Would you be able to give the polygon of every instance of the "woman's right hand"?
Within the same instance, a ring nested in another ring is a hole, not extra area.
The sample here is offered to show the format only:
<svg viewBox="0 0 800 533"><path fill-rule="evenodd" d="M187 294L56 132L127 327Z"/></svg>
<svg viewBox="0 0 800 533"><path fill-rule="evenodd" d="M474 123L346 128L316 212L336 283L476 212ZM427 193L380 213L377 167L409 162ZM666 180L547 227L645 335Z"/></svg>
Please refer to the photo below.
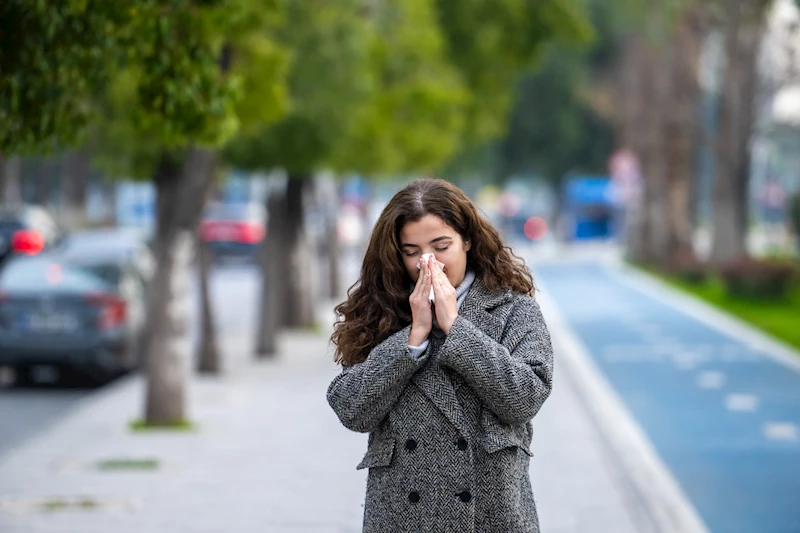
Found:
<svg viewBox="0 0 800 533"><path fill-rule="evenodd" d="M432 329L432 322L433 316L432 305L430 301L430 293L432 286L432 273L428 261L420 261L420 273L414 289L411 294L409 300L412 313L412 326L409 338L409 346L420 346L428 337Z"/></svg>

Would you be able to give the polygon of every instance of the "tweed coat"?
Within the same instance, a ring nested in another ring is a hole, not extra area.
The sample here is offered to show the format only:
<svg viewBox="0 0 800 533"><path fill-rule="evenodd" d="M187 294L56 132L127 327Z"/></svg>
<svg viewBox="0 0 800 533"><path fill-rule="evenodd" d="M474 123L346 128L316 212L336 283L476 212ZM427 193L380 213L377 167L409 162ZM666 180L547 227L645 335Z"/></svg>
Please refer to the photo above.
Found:
<svg viewBox="0 0 800 533"><path fill-rule="evenodd" d="M430 345L417 359L408 348L410 325L399 331L374 348L365 362L344 368L329 386L327 400L343 424L352 431L369 432L368 450L357 468L369 468L363 527L363 533L539 533L538 519L529 477L530 446L532 431L530 422L552 389L553 354L549 334L537 303L532 298L507 291L491 293L480 279L476 279L448 335L436 327L429 337Z"/></svg>

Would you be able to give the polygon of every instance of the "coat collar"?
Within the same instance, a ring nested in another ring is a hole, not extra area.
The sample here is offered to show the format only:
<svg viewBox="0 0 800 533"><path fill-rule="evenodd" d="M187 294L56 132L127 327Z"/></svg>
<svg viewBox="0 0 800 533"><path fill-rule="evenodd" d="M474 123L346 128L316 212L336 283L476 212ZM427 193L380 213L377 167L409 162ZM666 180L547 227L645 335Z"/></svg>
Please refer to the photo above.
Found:
<svg viewBox="0 0 800 533"><path fill-rule="evenodd" d="M499 341L506 321L489 312L510 300L514 293L509 289L502 289L498 291L490 291L485 285L482 278L477 277L468 295L460 312L461 316L468 320L479 329L495 340Z"/></svg>
<svg viewBox="0 0 800 533"><path fill-rule="evenodd" d="M414 375L413 381L459 431L464 435L469 434L469 427L465 420L463 410L458 400L452 381L433 359L428 365ZM486 334L499 342L505 325L505 321L492 315L489 311L506 302L513 296L510 290L495 292L488 290L479 276L473 284L461 310L460 315Z"/></svg>

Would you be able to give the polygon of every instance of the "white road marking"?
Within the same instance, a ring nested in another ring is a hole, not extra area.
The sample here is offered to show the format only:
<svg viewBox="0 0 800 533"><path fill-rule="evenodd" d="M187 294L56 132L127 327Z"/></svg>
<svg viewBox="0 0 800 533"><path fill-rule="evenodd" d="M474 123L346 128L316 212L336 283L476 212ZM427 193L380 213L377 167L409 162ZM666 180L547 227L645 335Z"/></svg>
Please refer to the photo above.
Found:
<svg viewBox="0 0 800 533"><path fill-rule="evenodd" d="M755 412L758 407L758 397L752 394L728 394L725 399L726 408L732 411L747 412Z"/></svg>
<svg viewBox="0 0 800 533"><path fill-rule="evenodd" d="M702 372L698 375L697 382L698 387L705 389L720 389L724 384L725 376L722 372L714 371L705 371L707 372Z"/></svg>
<svg viewBox="0 0 800 533"><path fill-rule="evenodd" d="M693 370L700 364L709 358L705 355L695 351L683 350L685 351L680 351L674 354L673 361L677 368L683 370Z"/></svg>
<svg viewBox="0 0 800 533"><path fill-rule="evenodd" d="M767 422L763 428L764 435L770 440L791 441L797 441L800 433L797 426L795 424L788 422Z"/></svg>

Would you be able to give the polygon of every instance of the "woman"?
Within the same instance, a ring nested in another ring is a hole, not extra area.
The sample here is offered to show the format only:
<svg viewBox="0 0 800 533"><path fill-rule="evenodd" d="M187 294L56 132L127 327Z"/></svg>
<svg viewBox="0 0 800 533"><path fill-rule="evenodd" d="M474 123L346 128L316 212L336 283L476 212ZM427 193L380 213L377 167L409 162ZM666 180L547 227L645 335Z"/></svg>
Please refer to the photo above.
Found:
<svg viewBox="0 0 800 533"><path fill-rule="evenodd" d="M413 532L448 533L538 533L538 521L529 478L531 420L552 390L552 345L538 305L532 297L534 287L530 274L462 191L444 180L425 179L412 182L393 197L377 220L364 260L360 279L349 292L348 300L337 307L338 320L332 337L342 371L329 386L328 401L344 425L351 430L370 433L367 453L358 468L369 468L363 530L367 533Z"/></svg>

